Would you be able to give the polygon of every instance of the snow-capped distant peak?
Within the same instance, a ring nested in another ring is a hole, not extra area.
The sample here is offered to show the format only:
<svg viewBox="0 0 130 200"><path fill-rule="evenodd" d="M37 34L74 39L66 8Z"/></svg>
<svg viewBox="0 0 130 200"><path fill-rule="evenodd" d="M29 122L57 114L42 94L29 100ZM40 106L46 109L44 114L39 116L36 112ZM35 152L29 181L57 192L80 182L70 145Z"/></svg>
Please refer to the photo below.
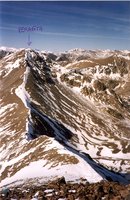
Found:
<svg viewBox="0 0 130 200"><path fill-rule="evenodd" d="M72 49L68 51L69 53L78 52L83 52L87 51L87 50L80 48L74 48L76 49Z"/></svg>
<svg viewBox="0 0 130 200"><path fill-rule="evenodd" d="M0 46L0 50L7 51L16 51L18 49L15 48L2 46L1 48Z"/></svg>

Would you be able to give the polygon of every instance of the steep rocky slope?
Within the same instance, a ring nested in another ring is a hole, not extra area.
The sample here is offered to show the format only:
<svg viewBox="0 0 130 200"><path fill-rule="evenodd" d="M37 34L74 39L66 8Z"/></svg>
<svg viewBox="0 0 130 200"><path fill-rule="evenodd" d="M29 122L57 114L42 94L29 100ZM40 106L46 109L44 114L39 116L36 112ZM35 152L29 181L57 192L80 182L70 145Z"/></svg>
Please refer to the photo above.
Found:
<svg viewBox="0 0 130 200"><path fill-rule="evenodd" d="M129 134L130 130L130 107L129 103L130 65L130 51L96 51L74 50L56 55L51 53L38 52L28 49L29 50L22 49L20 50L14 50L1 57L0 64L0 145L0 160L1 186L6 184L15 183L23 183L26 179L31 182L32 178L38 181L43 182L55 177L64 175L67 180L76 180L82 177L91 182L97 182L103 179L118 181L124 183L128 183L130 179L129 173L130 171L130 138Z"/></svg>

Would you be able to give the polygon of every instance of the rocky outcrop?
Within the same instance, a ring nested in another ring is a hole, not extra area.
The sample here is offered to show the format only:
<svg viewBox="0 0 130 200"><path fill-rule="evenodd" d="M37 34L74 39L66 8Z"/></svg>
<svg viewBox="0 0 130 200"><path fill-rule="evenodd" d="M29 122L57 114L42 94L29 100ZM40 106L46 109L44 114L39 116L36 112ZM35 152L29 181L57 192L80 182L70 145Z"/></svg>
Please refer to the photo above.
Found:
<svg viewBox="0 0 130 200"><path fill-rule="evenodd" d="M32 200L57 200L61 199L70 200L80 199L85 200L96 200L100 199L111 200L129 200L130 198L130 185L127 186L121 185L115 182L109 182L103 181L99 183L91 184L82 179L80 183L76 183L66 182L64 178L65 177L63 177L56 180L52 181L40 186L35 185L35 183L27 186L21 185L18 187L13 187L3 188L3 189L0 193L0 199L3 200L7 200L14 199L21 200L25 199Z"/></svg>

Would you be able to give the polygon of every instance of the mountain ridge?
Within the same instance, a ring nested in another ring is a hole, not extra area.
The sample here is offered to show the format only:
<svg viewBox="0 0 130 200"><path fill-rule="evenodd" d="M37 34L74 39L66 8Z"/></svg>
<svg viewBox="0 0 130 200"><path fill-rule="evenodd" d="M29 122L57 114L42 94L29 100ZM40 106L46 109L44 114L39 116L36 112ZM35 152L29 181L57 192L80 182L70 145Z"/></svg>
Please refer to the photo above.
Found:
<svg viewBox="0 0 130 200"><path fill-rule="evenodd" d="M32 169L33 164L41 171L40 177L44 177L47 172L49 178L65 173L68 179L74 180L83 176L89 181L99 181L103 179L109 179L119 181L125 183L129 183L129 161L128 157L129 153L129 122L130 118L129 111L129 93L127 94L129 82L129 52L126 52L122 55L120 51L116 57L99 58L99 56L93 59L93 51L91 56L86 55L79 59L73 55L67 54L65 59L61 53L62 60L59 56L49 53L40 53L33 50L26 50L22 49L14 52L1 58L1 66L0 70L2 87L1 86L2 101L1 106L2 110L2 114L0 118L2 126L1 130L1 140L2 146L0 149L1 155L0 170L2 179L1 186L18 180L19 177L23 176L24 172L30 170L30 174L23 177L26 178L31 178L34 172L36 179L37 175ZM126 91L122 97L122 86ZM5 142L7 134L10 140ZM119 136L113 133L119 131ZM90 174L85 173L86 168ZM117 174L111 171L112 170L119 173ZM119 151L122 147L123 152ZM25 139L26 134L27 140Z"/></svg>

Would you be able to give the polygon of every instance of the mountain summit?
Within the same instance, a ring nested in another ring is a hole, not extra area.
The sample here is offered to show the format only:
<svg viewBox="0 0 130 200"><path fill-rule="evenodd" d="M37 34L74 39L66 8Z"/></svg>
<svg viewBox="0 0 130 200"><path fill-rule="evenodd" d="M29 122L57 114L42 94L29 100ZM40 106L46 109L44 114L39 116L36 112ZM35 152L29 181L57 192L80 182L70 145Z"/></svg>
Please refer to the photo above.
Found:
<svg viewBox="0 0 130 200"><path fill-rule="evenodd" d="M130 51L115 51L105 50L107 51L97 50L93 51L77 49L57 54L36 51L29 49L12 50L2 49L0 51L0 148L0 173L1 181L0 186L11 184L27 183L35 181L41 183L50 179L63 176L68 180L75 181L83 178L90 182L98 182L104 179L116 181L126 184L130 182L130 89Z"/></svg>

